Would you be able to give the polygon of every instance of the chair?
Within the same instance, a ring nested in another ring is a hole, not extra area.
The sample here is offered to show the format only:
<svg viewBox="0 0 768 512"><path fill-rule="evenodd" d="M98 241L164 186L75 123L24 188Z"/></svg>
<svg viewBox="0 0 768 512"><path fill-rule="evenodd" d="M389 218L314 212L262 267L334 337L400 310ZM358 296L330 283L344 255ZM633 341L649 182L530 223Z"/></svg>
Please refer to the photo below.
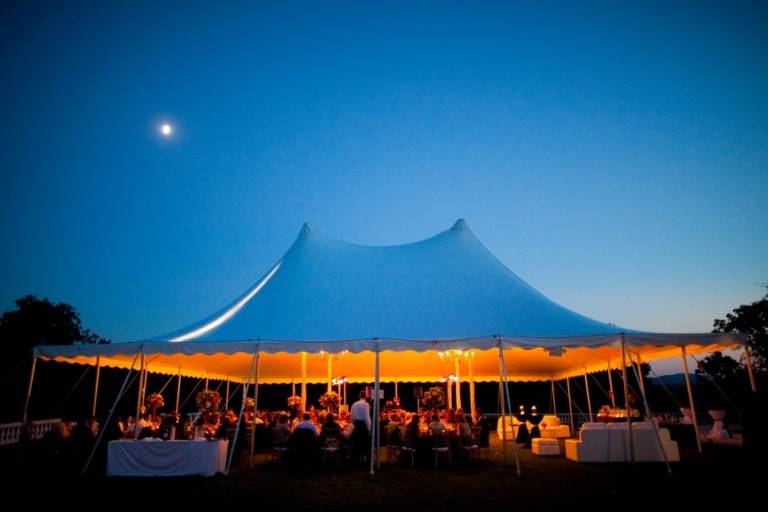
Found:
<svg viewBox="0 0 768 512"><path fill-rule="evenodd" d="M462 451L467 453L467 461L471 462L473 452L479 459L481 453L480 448L480 444L481 429L473 427L472 430L472 435L470 439L466 440L462 440Z"/></svg>
<svg viewBox="0 0 768 512"><path fill-rule="evenodd" d="M387 439L386 452L387 463L391 462L392 458L399 456L401 445L401 435L400 428L393 428Z"/></svg>
<svg viewBox="0 0 768 512"><path fill-rule="evenodd" d="M404 453L410 457L410 465L413 469L415 465L415 453L416 451L414 441L415 441L412 434L412 429L407 428L404 436L401 441L400 448L401 460Z"/></svg>
<svg viewBox="0 0 768 512"><path fill-rule="evenodd" d="M447 458L449 465L452 469L452 457L449 439L445 433L446 432L434 433L434 444L432 449L435 456L435 468L438 467L439 458L443 457Z"/></svg>
<svg viewBox="0 0 768 512"><path fill-rule="evenodd" d="M336 437L328 437L324 439L323 443L320 448L323 455L323 459L322 463L325 468L326 460L330 457L336 460L337 467L340 467L341 457L340 459L341 449L341 440Z"/></svg>

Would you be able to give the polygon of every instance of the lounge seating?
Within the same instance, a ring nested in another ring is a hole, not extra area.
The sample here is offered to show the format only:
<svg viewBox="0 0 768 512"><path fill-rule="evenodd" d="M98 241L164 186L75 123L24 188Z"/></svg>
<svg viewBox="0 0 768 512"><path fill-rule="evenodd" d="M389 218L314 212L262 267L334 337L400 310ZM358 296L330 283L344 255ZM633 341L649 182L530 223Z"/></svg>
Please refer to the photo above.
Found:
<svg viewBox="0 0 768 512"><path fill-rule="evenodd" d="M536 455L545 456L560 456L560 444L557 439L541 437L543 438L534 438L532 441L532 453Z"/></svg>
<svg viewBox="0 0 768 512"><path fill-rule="evenodd" d="M570 429L569 425L563 425L557 417L553 415L545 415L539 424L539 430L542 438L549 438L553 439L566 438L570 437Z"/></svg>
<svg viewBox="0 0 768 512"><path fill-rule="evenodd" d="M585 423L579 433L579 439L569 439L565 440L566 457L577 462L630 462L629 448L627 444L628 429L626 423ZM654 461L664 461L664 455L660 449L653 424L649 422L632 423L634 460L639 462ZM669 431L664 428L659 428L659 435L668 461L680 461L677 442L671 440Z"/></svg>
<svg viewBox="0 0 768 512"><path fill-rule="evenodd" d="M506 416L504 417L506 428L506 437L503 435L502 418L500 415L497 422L497 434L500 441L506 438L507 441L511 441L517 439L518 430L521 423L515 416ZM527 426L529 433L533 425L527 422Z"/></svg>

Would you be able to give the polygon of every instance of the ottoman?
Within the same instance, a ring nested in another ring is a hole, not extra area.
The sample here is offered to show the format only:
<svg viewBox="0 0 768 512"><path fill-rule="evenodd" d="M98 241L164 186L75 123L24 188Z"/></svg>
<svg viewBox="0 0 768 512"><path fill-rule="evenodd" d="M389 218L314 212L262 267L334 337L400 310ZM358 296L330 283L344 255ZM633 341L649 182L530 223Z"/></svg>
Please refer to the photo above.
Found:
<svg viewBox="0 0 768 512"><path fill-rule="evenodd" d="M556 456L560 455L560 447L557 439L547 438L534 438L532 441L532 453L541 456Z"/></svg>

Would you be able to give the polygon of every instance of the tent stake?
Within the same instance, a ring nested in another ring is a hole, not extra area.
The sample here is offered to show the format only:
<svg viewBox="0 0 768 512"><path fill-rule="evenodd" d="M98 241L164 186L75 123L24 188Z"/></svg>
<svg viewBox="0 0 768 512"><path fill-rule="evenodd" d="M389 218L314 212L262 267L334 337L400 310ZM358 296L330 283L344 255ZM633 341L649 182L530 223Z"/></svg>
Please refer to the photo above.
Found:
<svg viewBox="0 0 768 512"><path fill-rule="evenodd" d="M698 452L701 454L703 450L701 445L700 432L693 396L692 388L690 380L687 359L687 354L684 344L681 348L681 354L687 391L689 400L689 405L691 412L696 439Z"/></svg>

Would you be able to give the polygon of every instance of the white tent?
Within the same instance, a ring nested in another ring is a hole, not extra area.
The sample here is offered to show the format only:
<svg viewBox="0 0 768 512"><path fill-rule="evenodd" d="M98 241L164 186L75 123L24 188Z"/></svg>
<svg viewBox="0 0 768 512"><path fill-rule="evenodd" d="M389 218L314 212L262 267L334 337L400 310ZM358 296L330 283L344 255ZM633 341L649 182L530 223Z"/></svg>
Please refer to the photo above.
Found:
<svg viewBox="0 0 768 512"><path fill-rule="evenodd" d="M365 246L338 241L312 230L306 223L290 249L257 283L224 309L188 327L148 341L102 345L40 346L34 356L49 360L133 369L140 355L142 375L151 372L259 383L302 382L302 397L306 397L305 383L330 382L334 376L344 375L351 382L388 381L434 381L447 374L462 374L470 383L470 410L474 410L474 381L553 380L611 368L626 368L633 355L646 362L687 353L701 353L745 344L742 336L731 333L671 334L643 332L598 322L558 305L528 285L493 256L472 233L464 220L459 220L449 229L421 242L395 246ZM502 415L510 405L507 391L502 394Z"/></svg>
<svg viewBox="0 0 768 512"><path fill-rule="evenodd" d="M330 376L322 354L346 354L336 358L336 373L346 375L353 382L371 382L374 345L382 352L381 379L385 381L428 381L446 373L446 361L436 356L435 351L474 350L474 380L483 381L499 380L495 348L503 344L510 380L545 380L605 369L608 364L620 367L619 345L622 339L646 361L678 355L682 345L692 354L743 344L741 336L732 333L668 334L643 332L598 322L560 306L531 287L501 263L476 238L463 219L449 229L423 241L399 246L365 246L338 241L315 231L305 224L291 248L258 282L228 306L204 320L164 336L147 341L101 345L41 346L37 354L44 359L90 364L100 355L101 365L127 368L139 350L149 357L151 371L192 376L243 380L248 374L250 359L258 344L262 357L262 383L290 383L303 377L307 382L326 382ZM318 354L305 360L303 373L300 353Z"/></svg>

